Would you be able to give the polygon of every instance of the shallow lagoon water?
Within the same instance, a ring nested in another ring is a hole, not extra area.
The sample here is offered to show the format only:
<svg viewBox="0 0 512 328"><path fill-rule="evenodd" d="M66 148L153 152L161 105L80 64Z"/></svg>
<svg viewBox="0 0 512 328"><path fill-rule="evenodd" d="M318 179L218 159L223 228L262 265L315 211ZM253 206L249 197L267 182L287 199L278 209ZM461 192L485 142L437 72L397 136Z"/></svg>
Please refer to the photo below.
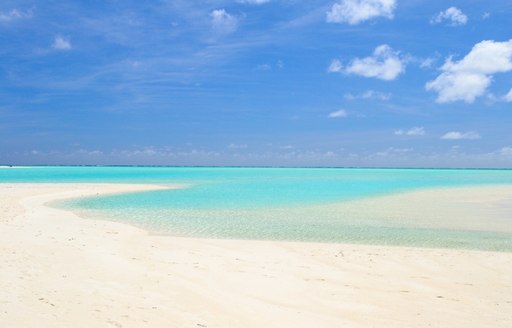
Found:
<svg viewBox="0 0 512 328"><path fill-rule="evenodd" d="M401 224L391 223L384 217L363 218L359 216L333 211L331 204L375 196L433 187L447 187L481 185L512 184L512 170L386 169L252 168L130 167L26 167L13 170L0 168L0 182L98 182L153 183L161 185L182 185L183 188L69 200L54 205L72 209L87 217L104 218L133 224L157 233L186 236L224 238L364 243L370 244L460 248L512 251L512 234L508 232L443 229L434 225L430 227L416 227L414 221L405 220Z"/></svg>

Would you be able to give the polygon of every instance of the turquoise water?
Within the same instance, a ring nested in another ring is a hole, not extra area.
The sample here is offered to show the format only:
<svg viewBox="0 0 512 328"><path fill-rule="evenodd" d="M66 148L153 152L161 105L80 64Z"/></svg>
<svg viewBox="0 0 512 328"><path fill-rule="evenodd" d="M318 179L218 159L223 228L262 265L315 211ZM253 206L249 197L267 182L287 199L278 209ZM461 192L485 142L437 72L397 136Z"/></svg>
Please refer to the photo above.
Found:
<svg viewBox="0 0 512 328"><path fill-rule="evenodd" d="M384 169L262 168L154 167L27 167L23 168L0 168L0 182L99 182L154 183L161 185L184 185L183 189L150 191L109 196L85 198L63 202L56 205L73 209L86 217L101 218L126 222L149 229L154 232L185 236L228 238L344 242L375 244L462 248L512 251L512 216L510 223L511 229L504 231L484 231L466 230L463 226L456 229L446 229L433 225L426 228L417 226L413 219L398 223L390 221L385 217L362 218L354 213L335 211L331 204L372 196L431 187L446 187L472 185L512 184L512 170Z"/></svg>

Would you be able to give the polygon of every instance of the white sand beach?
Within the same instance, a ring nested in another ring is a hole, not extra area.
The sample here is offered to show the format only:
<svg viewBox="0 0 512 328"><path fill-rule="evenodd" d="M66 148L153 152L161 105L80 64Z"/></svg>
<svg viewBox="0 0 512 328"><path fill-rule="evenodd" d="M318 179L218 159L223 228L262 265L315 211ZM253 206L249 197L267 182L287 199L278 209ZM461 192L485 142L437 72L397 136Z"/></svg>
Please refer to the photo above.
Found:
<svg viewBox="0 0 512 328"><path fill-rule="evenodd" d="M72 197L158 188L150 185L94 184L51 184L5 183L0 185L0 327L512 327L512 253L335 244L199 239L161 236L121 223L83 219L71 212L46 206L50 201ZM429 190L371 199L364 203L352 204L350 208L376 208L384 202L388 211L409 211L425 218L441 220L440 214L463 215L471 223L476 216L491 215L511 219L510 203L512 187L460 188L449 197L440 190Z"/></svg>

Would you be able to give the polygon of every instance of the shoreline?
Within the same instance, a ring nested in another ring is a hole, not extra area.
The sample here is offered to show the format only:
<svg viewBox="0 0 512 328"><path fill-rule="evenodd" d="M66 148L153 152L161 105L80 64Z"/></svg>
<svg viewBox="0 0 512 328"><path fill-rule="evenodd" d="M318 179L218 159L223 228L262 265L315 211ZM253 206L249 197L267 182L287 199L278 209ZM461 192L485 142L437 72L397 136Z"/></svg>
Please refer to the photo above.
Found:
<svg viewBox="0 0 512 328"><path fill-rule="evenodd" d="M69 211L47 207L45 203L59 199L99 193L125 192L162 187L152 185L3 183L0 187L1 207L0 232L4 237L0 242L2 280L0 284L0 324L7 326L114 326L221 327L225 326L266 327L294 326L353 327L383 326L392 327L425 327L482 326L509 327L512 320L507 314L512 312L512 253L482 251L324 243L207 239L156 235L124 223L83 219ZM24 209L16 206L19 201Z"/></svg>
<svg viewBox="0 0 512 328"><path fill-rule="evenodd" d="M92 213L69 207L76 215L89 219L113 221L131 225L144 230L153 235L190 238L212 239L278 241L314 243L333 243L386 246L476 250L489 251L512 252L512 223L509 219L512 215L512 185L487 184L483 185L420 188L377 195L370 195L354 199L308 205L279 206L264 208L258 210L241 208L235 216L230 209L212 209L214 218L226 218L226 221L243 219L248 230L239 232L221 222L219 226L205 221L196 226L201 227L199 232L190 233L178 225L174 231L173 223L165 224L134 220L132 213L126 212L126 217L120 214L97 211ZM308 218L316 218L333 232L305 230L308 223L315 229L316 222ZM205 211L189 209L186 213L189 217L208 215ZM272 220L284 219L283 226L272 228ZM186 184L169 186L173 188L187 188ZM298 225L286 224L291 219L295 220ZM343 229L345 233L341 236L335 232ZM287 235L281 234L289 229ZM174 215L172 211L165 215Z"/></svg>
<svg viewBox="0 0 512 328"><path fill-rule="evenodd" d="M384 170L444 170L512 170L512 168L506 167L425 167L419 166L417 167L412 167L406 166L402 167L396 166L270 166L272 165L252 166L210 165L125 165L121 164L117 165L113 164L98 165L94 164L88 165L79 165L45 164L35 165L1 164L0 169L19 168L58 167L153 167L176 168L249 168L247 169L256 168L262 168L277 169L281 168L286 169L357 169Z"/></svg>

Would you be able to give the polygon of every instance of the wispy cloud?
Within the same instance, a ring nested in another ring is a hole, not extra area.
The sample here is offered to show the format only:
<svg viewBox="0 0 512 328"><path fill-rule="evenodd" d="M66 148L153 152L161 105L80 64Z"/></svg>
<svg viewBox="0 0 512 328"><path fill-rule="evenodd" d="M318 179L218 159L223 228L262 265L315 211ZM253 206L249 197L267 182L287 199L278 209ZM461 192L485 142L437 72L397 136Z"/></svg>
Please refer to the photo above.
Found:
<svg viewBox="0 0 512 328"><path fill-rule="evenodd" d="M453 62L451 57L447 59L445 63L441 68L442 73L434 80L430 81L426 84L426 89L438 92L437 102L442 103L458 101L464 101L471 104L478 97L483 95L491 83L493 78L493 74L512 71L512 39L504 42L498 42L490 40L483 41L475 45L472 49L462 60Z"/></svg>
<svg viewBox="0 0 512 328"><path fill-rule="evenodd" d="M33 13L32 9L24 11L16 8L5 12L0 11L0 23L9 23L16 20L32 18L33 14Z"/></svg>
<svg viewBox="0 0 512 328"><path fill-rule="evenodd" d="M425 58L420 60L419 64L420 68L424 69L428 69L432 67L436 62L439 58L438 56L436 57L431 57Z"/></svg>
<svg viewBox="0 0 512 328"><path fill-rule="evenodd" d="M240 144L232 143L228 145L227 148L233 150L247 149L248 147L248 145L246 144Z"/></svg>
<svg viewBox="0 0 512 328"><path fill-rule="evenodd" d="M358 75L370 78L375 78L388 81L396 79L401 74L405 72L406 60L400 56L399 52L393 50L390 46L383 44L376 48L371 56L363 58L356 58L349 63L347 67L343 69L341 63L337 60L333 60L328 70L330 72L341 72Z"/></svg>
<svg viewBox="0 0 512 328"><path fill-rule="evenodd" d="M441 139L450 140L476 140L481 138L479 134L475 132L471 131L467 132L451 131L452 132L448 132L441 137Z"/></svg>
<svg viewBox="0 0 512 328"><path fill-rule="evenodd" d="M258 64L256 67L257 70L266 71L271 70L272 68L272 66L268 64Z"/></svg>
<svg viewBox="0 0 512 328"><path fill-rule="evenodd" d="M415 150L412 148L402 148L390 147L385 150L376 152L376 153L370 155L370 156L385 157L392 155L395 155L400 154L413 152Z"/></svg>
<svg viewBox="0 0 512 328"><path fill-rule="evenodd" d="M271 1L272 0L237 0L238 3L241 3L255 5L259 5L267 3Z"/></svg>
<svg viewBox="0 0 512 328"><path fill-rule="evenodd" d="M512 102L512 87L509 91L503 98L506 102Z"/></svg>
<svg viewBox="0 0 512 328"><path fill-rule="evenodd" d="M384 17L390 19L392 19L394 15L394 11L396 7L396 0L342 0L332 5L332 6L326 14L326 21L330 23L347 23L353 25L355 25L365 21L379 17Z"/></svg>
<svg viewBox="0 0 512 328"><path fill-rule="evenodd" d="M72 45L69 39L65 38L61 36L56 36L52 45L53 48L57 50L70 50L72 49Z"/></svg>
<svg viewBox="0 0 512 328"><path fill-rule="evenodd" d="M278 60L274 63L263 63L256 65L256 70L263 71L270 71L276 69L276 70L280 70L284 68L284 64L283 61L279 60Z"/></svg>
<svg viewBox="0 0 512 328"><path fill-rule="evenodd" d="M343 68L343 66L339 59L333 59L330 64L327 71L331 73L335 73L342 72Z"/></svg>
<svg viewBox="0 0 512 328"><path fill-rule="evenodd" d="M512 147L504 147L499 150L499 153L504 156L512 156Z"/></svg>
<svg viewBox="0 0 512 328"><path fill-rule="evenodd" d="M192 149L184 151L167 149L168 148L156 147L151 146L149 147L144 147L139 149L119 150L114 150L110 152L110 156L119 157L137 157L144 158L148 156L163 157L177 157L202 155L217 156L219 155L219 152L208 150L196 149Z"/></svg>
<svg viewBox="0 0 512 328"><path fill-rule="evenodd" d="M330 118L343 118L348 116L346 115L348 115L346 111L342 109L340 109L340 110L329 113L328 116Z"/></svg>
<svg viewBox="0 0 512 328"><path fill-rule="evenodd" d="M355 94L348 93L344 95L344 98L348 100L363 99L373 99L385 101L391 99L391 94L389 93L385 93L373 90L368 90L363 93L354 95Z"/></svg>
<svg viewBox="0 0 512 328"><path fill-rule="evenodd" d="M438 24L446 21L450 26L459 26L464 25L468 22L468 17L459 9L455 7L451 7L441 12L432 18L430 22L432 24Z"/></svg>
<svg viewBox="0 0 512 328"><path fill-rule="evenodd" d="M423 127L413 127L413 128L406 130L401 130L403 129L397 130L393 133L396 135L417 136L421 136L426 134L425 128Z"/></svg>

